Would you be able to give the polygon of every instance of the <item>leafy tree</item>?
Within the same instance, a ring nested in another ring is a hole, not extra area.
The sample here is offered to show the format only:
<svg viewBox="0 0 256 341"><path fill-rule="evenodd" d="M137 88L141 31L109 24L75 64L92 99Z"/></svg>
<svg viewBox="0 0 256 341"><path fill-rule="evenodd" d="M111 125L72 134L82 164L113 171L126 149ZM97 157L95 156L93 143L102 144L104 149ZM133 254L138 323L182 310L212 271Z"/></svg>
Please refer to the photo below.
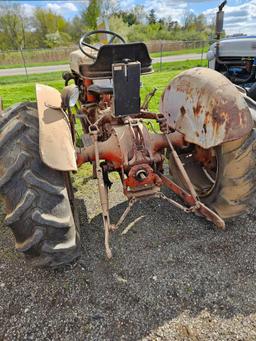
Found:
<svg viewBox="0 0 256 341"><path fill-rule="evenodd" d="M165 29L166 27L166 23L164 18L160 18L158 21L159 26L160 24L160 29Z"/></svg>
<svg viewBox="0 0 256 341"><path fill-rule="evenodd" d="M151 24L155 24L157 20L156 18L155 11L154 9L151 9L149 14L147 18L148 19L148 23Z"/></svg>
<svg viewBox="0 0 256 341"><path fill-rule="evenodd" d="M183 29L187 30L191 30L195 29L195 27L196 15L192 13L190 13L186 15L184 21L184 25Z"/></svg>
<svg viewBox="0 0 256 341"><path fill-rule="evenodd" d="M120 10L119 3L115 0L97 0L99 1L100 15L106 17L104 18L109 18L112 16L113 16L117 15Z"/></svg>
<svg viewBox="0 0 256 341"><path fill-rule="evenodd" d="M142 24L147 16L145 11L144 6L140 5L136 5L129 11L120 11L120 10L116 13L114 14L122 18L122 20L130 26L137 24Z"/></svg>
<svg viewBox="0 0 256 341"><path fill-rule="evenodd" d="M97 27L97 19L99 18L100 14L100 1L98 0L90 0L90 2L88 6L81 16L82 18L82 20L86 26L93 30L95 30Z"/></svg>
<svg viewBox="0 0 256 341"><path fill-rule="evenodd" d="M61 15L56 14L52 11L48 9L38 8L35 10L34 17L34 25L35 33L41 45L44 45L45 39L47 40L46 35L50 34L54 34L57 32L63 32L67 33L68 32L69 24Z"/></svg>
<svg viewBox="0 0 256 341"><path fill-rule="evenodd" d="M24 66L27 77L28 78L25 59L24 57L23 50L26 46L26 29L27 29L26 25L28 22L25 17L19 4L9 4L7 5L1 5L0 12L0 31L10 43L10 48L16 49L20 51Z"/></svg>
<svg viewBox="0 0 256 341"><path fill-rule="evenodd" d="M123 22L128 24L128 26L131 26L135 24L138 24L137 18L135 14L133 12L129 12L121 11L117 13L117 16L121 18Z"/></svg>
<svg viewBox="0 0 256 341"><path fill-rule="evenodd" d="M53 33L46 34L45 38L46 38L44 42L46 46L50 48L67 45L68 42L70 42L71 38L67 33L56 31L57 32Z"/></svg>
<svg viewBox="0 0 256 341"><path fill-rule="evenodd" d="M80 16L75 16L69 24L69 30L68 32L72 38L73 43L77 43L82 35L83 34L87 31L89 30L87 26L85 24L82 17Z"/></svg>
<svg viewBox="0 0 256 341"><path fill-rule="evenodd" d="M1 5L0 10L0 29L1 33L5 36L6 40L9 41L11 47L15 49L21 49L26 47L26 22L25 18L22 13L21 6L17 4L7 5L8 6Z"/></svg>
<svg viewBox="0 0 256 341"><path fill-rule="evenodd" d="M112 16L109 21L109 25L110 29L111 30L118 33L119 34L126 40L128 40L128 36L130 31L130 26L125 22L118 16ZM118 41L118 40L119 39L115 40Z"/></svg>
<svg viewBox="0 0 256 341"><path fill-rule="evenodd" d="M132 10L132 14L133 12L136 18L136 22L140 24L142 24L146 22L146 11L143 5L136 5Z"/></svg>
<svg viewBox="0 0 256 341"><path fill-rule="evenodd" d="M195 19L195 27L196 31L201 31L206 30L207 26L207 22L206 17L204 14L202 14L198 15Z"/></svg>

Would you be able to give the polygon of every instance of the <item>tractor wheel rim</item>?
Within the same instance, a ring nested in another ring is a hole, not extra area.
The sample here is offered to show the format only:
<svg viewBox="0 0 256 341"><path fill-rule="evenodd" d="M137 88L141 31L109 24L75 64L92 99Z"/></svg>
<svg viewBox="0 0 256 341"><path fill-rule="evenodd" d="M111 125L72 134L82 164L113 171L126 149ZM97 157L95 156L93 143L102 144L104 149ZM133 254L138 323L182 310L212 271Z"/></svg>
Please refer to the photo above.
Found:
<svg viewBox="0 0 256 341"><path fill-rule="evenodd" d="M186 155L186 158L182 160L184 162L184 166L194 186L197 193L198 193L199 197L203 198L209 196L213 191L216 185L218 179L219 173L219 161L217 155L217 151L215 151L216 156L213 156L215 165L215 169L210 171L196 160L194 158L193 154Z"/></svg>

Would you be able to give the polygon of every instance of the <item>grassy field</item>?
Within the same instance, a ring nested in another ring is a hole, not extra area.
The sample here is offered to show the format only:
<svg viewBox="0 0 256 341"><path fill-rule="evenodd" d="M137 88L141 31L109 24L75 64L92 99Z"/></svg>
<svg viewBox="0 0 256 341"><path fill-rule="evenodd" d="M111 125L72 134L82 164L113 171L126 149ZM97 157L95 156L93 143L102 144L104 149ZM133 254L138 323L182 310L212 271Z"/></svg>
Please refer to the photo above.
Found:
<svg viewBox="0 0 256 341"><path fill-rule="evenodd" d="M36 79L30 82L26 83L16 83L10 84L0 85L0 94L3 99L4 109L13 104L18 102L31 101L35 101L35 82L40 82L46 85L52 86L60 90L64 87L64 82L61 78L61 75L58 73L52 73L52 79L48 78L40 79L40 77L35 77ZM149 76L143 76L142 79L143 84L142 93L142 99L147 92L151 91L154 86L158 88L157 94L152 101L151 110L157 110L157 103L159 100L160 95L165 87L167 86L169 80L171 80L180 71L175 71L161 72L155 73Z"/></svg>
<svg viewBox="0 0 256 341"><path fill-rule="evenodd" d="M0 77L0 96L2 97L5 108L17 102L30 101L35 101L35 83L42 83L56 88L60 90L64 87L64 83L61 72L55 72L51 73L30 75L28 83L25 76L18 76ZM162 64L162 72L159 71L160 67L159 63L154 65L154 74L142 76L142 80L143 86L141 92L142 98L155 87L159 88L156 95L151 102L151 110L158 110L159 99L162 92L172 78L183 70L201 65L201 60L196 61L176 62ZM206 66L206 61L203 61L203 66Z"/></svg>
<svg viewBox="0 0 256 341"><path fill-rule="evenodd" d="M58 65L67 64L68 64L68 60L62 60L60 61L52 61L44 62L30 63L26 64L26 67L46 66ZM24 65L22 64L10 64L6 65L0 65L0 69L5 69L20 68L24 68Z"/></svg>

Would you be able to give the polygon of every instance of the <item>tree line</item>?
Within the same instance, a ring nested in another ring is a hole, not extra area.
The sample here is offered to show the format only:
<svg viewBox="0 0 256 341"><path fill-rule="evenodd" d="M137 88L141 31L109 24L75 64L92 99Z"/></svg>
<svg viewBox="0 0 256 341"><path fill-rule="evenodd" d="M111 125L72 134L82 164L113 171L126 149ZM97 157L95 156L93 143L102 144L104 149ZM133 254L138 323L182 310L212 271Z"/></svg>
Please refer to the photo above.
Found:
<svg viewBox="0 0 256 341"><path fill-rule="evenodd" d="M208 40L212 38L214 33L214 24L209 24L204 14L197 15L190 13L186 14L181 23L172 19L171 17L157 18L155 11L152 8L149 12L141 5L137 5L129 11L123 11L108 0L91 0L86 8L81 9L80 13L71 20L67 20L61 15L47 8L35 8L32 15L25 14L21 4L7 2L0 4L0 50L7 50L12 49L19 50L31 48L51 48L61 46L68 46L73 44L77 44L81 35L86 32L97 28L98 19L101 14L106 18L110 29L120 34L128 41L176 40Z"/></svg>

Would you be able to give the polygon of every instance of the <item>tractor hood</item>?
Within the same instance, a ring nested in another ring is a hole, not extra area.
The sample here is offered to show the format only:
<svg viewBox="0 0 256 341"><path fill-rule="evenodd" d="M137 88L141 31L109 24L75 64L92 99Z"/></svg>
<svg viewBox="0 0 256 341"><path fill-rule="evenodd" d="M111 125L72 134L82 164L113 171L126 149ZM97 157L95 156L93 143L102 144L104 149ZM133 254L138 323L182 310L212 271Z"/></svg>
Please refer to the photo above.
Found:
<svg viewBox="0 0 256 341"><path fill-rule="evenodd" d="M220 43L219 53L219 57L256 57L256 36L246 36L244 37L238 37L226 39L221 40ZM216 54L216 43L215 43L211 45L209 50L207 54L207 58L209 61L215 58Z"/></svg>

